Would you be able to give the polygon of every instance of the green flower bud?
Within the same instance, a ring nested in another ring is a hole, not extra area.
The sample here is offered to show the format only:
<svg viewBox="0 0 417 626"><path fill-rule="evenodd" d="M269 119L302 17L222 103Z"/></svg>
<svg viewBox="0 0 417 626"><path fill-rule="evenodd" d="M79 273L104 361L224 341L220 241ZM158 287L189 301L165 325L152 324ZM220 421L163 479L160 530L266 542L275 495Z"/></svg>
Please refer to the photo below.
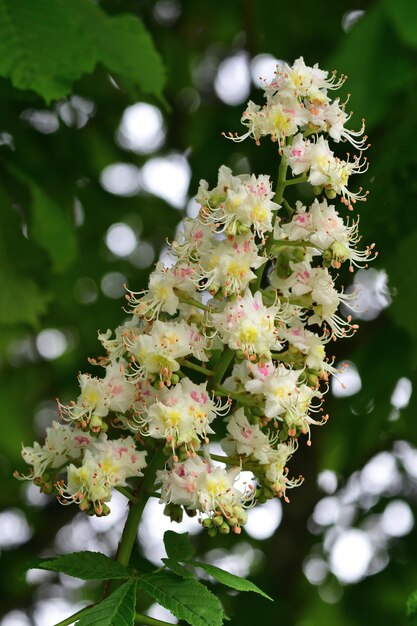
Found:
<svg viewBox="0 0 417 626"><path fill-rule="evenodd" d="M293 256L295 261L300 262L304 260L306 251L305 248L301 247L296 247L293 252Z"/></svg>
<svg viewBox="0 0 417 626"><path fill-rule="evenodd" d="M230 533L230 526L227 524L229 523L224 522L219 528L219 533L225 535Z"/></svg>
<svg viewBox="0 0 417 626"><path fill-rule="evenodd" d="M286 430L282 429L279 433L279 440L282 442L287 440L288 438L288 432Z"/></svg>
<svg viewBox="0 0 417 626"><path fill-rule="evenodd" d="M103 422L103 418L96 415L92 415L90 422L90 428L93 430L101 430Z"/></svg>
<svg viewBox="0 0 417 626"><path fill-rule="evenodd" d="M217 535L217 531L216 527L213 526L208 529L208 535L213 538L214 537Z"/></svg>
<svg viewBox="0 0 417 626"><path fill-rule="evenodd" d="M343 244L341 242L335 241L332 245L330 249L331 250L333 259L339 262L342 262L346 260L349 256L349 249Z"/></svg>
<svg viewBox="0 0 417 626"><path fill-rule="evenodd" d="M215 208L220 204L225 201L226 197L227 196L216 194L211 194L209 198L209 203L210 207Z"/></svg>
<svg viewBox="0 0 417 626"><path fill-rule="evenodd" d="M179 505L174 504L170 503L171 504L167 504L164 508L164 515L168 516L172 522L176 522L179 523L182 521L183 517L183 510L181 506Z"/></svg>
<svg viewBox="0 0 417 626"><path fill-rule="evenodd" d="M101 515L104 516L105 516L109 515L111 511L108 505L107 504L103 503L102 507L102 511Z"/></svg>
<svg viewBox="0 0 417 626"><path fill-rule="evenodd" d="M275 497L275 493L270 489L268 487L264 487L264 495L269 501L269 499L273 499Z"/></svg>
<svg viewBox="0 0 417 626"><path fill-rule="evenodd" d="M239 524L242 525L246 524L248 518L248 514L246 510L242 508L241 509L238 515L237 516Z"/></svg>
<svg viewBox="0 0 417 626"><path fill-rule="evenodd" d="M323 263L324 267L329 267L333 258L333 254L331 248L329 248L324 251L322 256L323 260Z"/></svg>
<svg viewBox="0 0 417 626"><path fill-rule="evenodd" d="M319 383L319 379L317 375L313 374L308 374L307 377L307 384L312 387L317 387L317 386Z"/></svg>
<svg viewBox="0 0 417 626"><path fill-rule="evenodd" d="M325 188L325 193L328 199L332 199L336 198L337 194L336 193L333 189L329 189Z"/></svg>
<svg viewBox="0 0 417 626"><path fill-rule="evenodd" d="M290 267L290 257L287 250L281 251L277 258L275 267L275 271L280 278L287 278L291 275L292 271Z"/></svg>
<svg viewBox="0 0 417 626"><path fill-rule="evenodd" d="M239 222L236 220L235 220L229 224L226 229L226 235L234 237L239 231Z"/></svg>

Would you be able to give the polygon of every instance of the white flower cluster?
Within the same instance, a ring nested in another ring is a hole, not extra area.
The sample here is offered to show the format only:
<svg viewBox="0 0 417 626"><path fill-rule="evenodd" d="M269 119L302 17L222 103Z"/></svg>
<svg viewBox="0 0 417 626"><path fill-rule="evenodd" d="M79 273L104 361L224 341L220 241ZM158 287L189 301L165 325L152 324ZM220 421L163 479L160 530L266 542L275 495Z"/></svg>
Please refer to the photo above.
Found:
<svg viewBox="0 0 417 626"><path fill-rule="evenodd" d="M317 188L318 193L324 189L330 198L341 194L341 201L351 208L356 201L365 199L367 193L349 191L347 187L350 174L363 173L367 168L366 159L362 159L361 154L351 161L339 159L329 147L329 138L336 142L348 141L357 149L365 149L367 137L363 135L364 121L359 131L353 131L344 127L353 114L345 111L346 103L341 103L339 97L332 101L327 92L340 88L345 80L344 76L337 78L335 71L329 78L328 72L321 70L317 65L310 67L305 64L304 60L301 56L291 67L286 64L278 65L274 80L264 86L266 102L262 107L250 101L242 117L242 123L249 129L241 136L229 134L234 141L241 141L248 137L253 137L258 144L263 136L270 136L272 140L278 142L294 175L306 174L308 182ZM329 137L319 136L320 131Z"/></svg>
<svg viewBox="0 0 417 626"><path fill-rule="evenodd" d="M77 502L81 508L100 515L107 513L112 487L135 489L138 477L153 468L153 461L145 470L145 459L157 458L158 450L166 453L150 480L172 519L179 519L184 508L189 515L197 513L210 534L238 532L247 519L246 507L276 496L288 499L286 491L301 484L303 478L291 478L287 465L304 434L311 444L311 426L325 424L322 405L330 374L337 373L326 351L328 340L351 336L358 327L340 314L340 304L348 305L350 297L336 287L337 272L346 261L350 271L375 257L372 245L359 252L358 220L347 220L327 199L340 200L343 206L365 198L365 194L352 194L347 187L350 175L364 170L360 157L345 161L334 156L328 141L348 141L361 149L365 138L343 126L349 118L338 98L332 102L327 94L344 82L316 67L307 67L301 57L292 67L278 66L275 81L265 86L266 103L262 108L250 102L242 118L256 142L266 134L279 143L281 159L276 191L267 175L234 176L228 167L221 166L215 187L201 180L196 199L201 208L197 220L184 219L178 236L171 244L172 265L165 267L159 262L150 277L147 291L127 293L129 319L116 330L98 334L107 355L93 362L104 367L105 375L100 379L85 373L79 376L80 393L76 401L58 405L64 424L55 424L48 430L45 444L23 448L23 459L32 467L30 477L46 492L54 491L61 502ZM298 201L293 208L284 197L285 187L307 182L320 197L307 206ZM226 455L219 457L210 453L210 438L216 435L216 423L226 415L226 437L220 442ZM240 469L252 471L258 486L243 492L235 486ZM288 167L301 179L287 178Z"/></svg>
<svg viewBox="0 0 417 626"><path fill-rule="evenodd" d="M111 501L111 491L113 487L122 487L127 485L127 478L143 476L142 470L146 465L146 451L138 451L134 440L131 436L109 440L104 432L96 436L66 424L60 424L54 421L51 427L47 429L47 435L43 447L36 442L33 447L23 447L22 456L32 469L30 478L47 493L51 493L54 487L61 504L77 503L81 510L87 510L101 516L110 510L105 503ZM59 480L52 484L52 479L61 473L64 468L67 473L67 482Z"/></svg>

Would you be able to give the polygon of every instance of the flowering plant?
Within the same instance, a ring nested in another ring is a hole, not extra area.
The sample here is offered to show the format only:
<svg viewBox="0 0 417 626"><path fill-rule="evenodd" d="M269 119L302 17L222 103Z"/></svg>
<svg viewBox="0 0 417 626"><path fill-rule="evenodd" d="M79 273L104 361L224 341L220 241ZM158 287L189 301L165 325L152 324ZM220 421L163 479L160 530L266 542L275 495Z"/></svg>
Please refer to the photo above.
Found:
<svg viewBox="0 0 417 626"><path fill-rule="evenodd" d="M350 316L343 318L339 305L348 306L354 296L336 288L337 273L343 262L361 268L374 257L373 244L359 251L358 220L344 219L332 202L340 201L347 209L366 199L366 192L349 190L350 176L366 171L364 124L357 133L344 127L350 118L339 98L332 100L328 93L340 87L346 79L306 65L301 57L291 66L278 64L274 80L264 85L265 104L261 107L250 101L241 119L248 131L241 136L229 133L229 139L240 142L251 136L258 145L268 135L277 145L280 158L276 189L267 175L234 175L228 167L221 166L214 187L201 180L195 201L201 206L197 219L184 218L177 238L170 244L170 265L157 264L145 292L127 292L127 320L113 332L98 333L106 354L91 362L105 369L104 378L79 375L80 395L68 405L59 403L61 420L47 429L46 443L23 447L23 458L31 468L28 476L45 493L54 493L62 504L74 503L90 515L108 515L113 489L117 489L129 499L129 513L114 561L99 553L85 552L39 561L36 566L107 582L102 601L59 624L157 624L162 622L135 612L137 588L143 590L178 617L195 626L223 623L220 601L193 577L197 566L232 588L263 593L253 584L207 564L193 560L193 551L185 536L168 531L164 538L167 555L162 569L144 575L129 566L140 519L147 499L157 496L172 520L179 521L184 513L197 516L209 535L240 533L247 520L247 509L277 496L289 502L288 491L300 485L304 478L291 476L288 464L304 435L311 444L311 427L325 424L322 405L330 375L338 373L333 361L325 352L330 341L351 336L357 329ZM283 195L288 187L307 182L317 197L308 207L298 200L293 207ZM328 142L348 142L361 153L345 161L334 154ZM221 421L225 421L226 436L220 441L225 455L214 455L210 442ZM235 483L242 469L252 472L255 482L243 490Z"/></svg>

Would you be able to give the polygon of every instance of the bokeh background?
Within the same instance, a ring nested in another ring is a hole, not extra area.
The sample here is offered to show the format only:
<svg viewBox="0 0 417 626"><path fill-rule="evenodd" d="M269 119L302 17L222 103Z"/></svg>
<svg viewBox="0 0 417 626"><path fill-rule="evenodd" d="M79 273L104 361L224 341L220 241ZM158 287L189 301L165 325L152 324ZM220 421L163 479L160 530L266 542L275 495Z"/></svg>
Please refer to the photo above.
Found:
<svg viewBox="0 0 417 626"><path fill-rule="evenodd" d="M221 137L221 131L240 131L239 116L249 98L261 102L260 77L271 78L277 59L291 62L302 54L307 62L348 74L354 126L365 116L370 140L370 168L362 183L370 191L368 203L358 206L365 243L376 242L379 256L370 269L340 276L347 286L360 285L357 319L361 327L355 338L334 344L337 362L350 361L350 367L327 396L328 425L314 431L312 448L303 445L291 463L292 474L306 476L304 486L292 493L290 505L275 500L251 511L246 534L210 540L192 518L177 528L189 530L202 557L237 574L249 576L277 601L273 604L242 594L236 596L217 588L233 624L287 624L291 626L352 626L406 623L405 602L417 585L417 535L415 528L417 489L417 421L415 397L417 350L417 5L409 0L314 2L187 0L102 0L101 7L111 15L128 12L141 18L152 36L168 71L164 100L133 89L101 64L74 83L69 96L46 104L34 91L16 89L7 78L0 79L0 227L0 405L1 409L0 472L1 626L50 626L82 606L97 590L81 588L76 578L33 570L25 575L25 566L32 556L98 548L111 556L118 542L127 502L116 493L109 518L87 518L72 507L61 507L30 485L11 478L14 469L24 470L19 447L41 437L56 414L55 396L67 401L77 395L77 371L94 371L86 359L100 353L95 331L115 327L123 318L124 282L133 290L144 288L152 264L162 255L182 216L197 214L193 199L200 177L214 183L219 165L226 162L237 173L276 174L277 150L265 140L260 148L251 141L236 145ZM160 564L162 531L170 526L156 500L146 508L136 559ZM144 599L141 610L175 623L174 619ZM308 188L299 190L309 201Z"/></svg>

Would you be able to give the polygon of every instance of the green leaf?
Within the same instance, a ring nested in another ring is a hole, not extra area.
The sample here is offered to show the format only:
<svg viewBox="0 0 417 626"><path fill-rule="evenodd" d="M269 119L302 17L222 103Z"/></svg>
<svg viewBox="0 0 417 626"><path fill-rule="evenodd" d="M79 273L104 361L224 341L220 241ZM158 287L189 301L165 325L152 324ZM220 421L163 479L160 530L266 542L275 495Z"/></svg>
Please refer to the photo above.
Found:
<svg viewBox="0 0 417 626"><path fill-rule="evenodd" d="M417 46L417 4L408 0L386 0L382 3L384 4L387 16L391 19L394 26L404 43L413 47Z"/></svg>
<svg viewBox="0 0 417 626"><path fill-rule="evenodd" d="M178 576L185 578L194 578L193 574L182 565L176 561L168 558L162 558L162 562L174 573Z"/></svg>
<svg viewBox="0 0 417 626"><path fill-rule="evenodd" d="M77 10L69 3L62 0L18 0L0 0L0 75L11 78L14 86L20 89L30 89L37 92L47 101L59 98L69 93L73 82L84 73L93 71L96 61L95 50L91 45L82 23L77 17Z"/></svg>
<svg viewBox="0 0 417 626"><path fill-rule="evenodd" d="M31 205L32 218L30 222L29 238L41 247L48 255L56 272L63 272L74 262L77 256L77 244L74 229L70 221L64 213L62 209L47 193L24 172L9 163L9 169L16 178L28 188Z"/></svg>
<svg viewBox="0 0 417 626"><path fill-rule="evenodd" d="M73 227L59 206L38 186L33 184L31 188L33 201L32 206L32 226L28 234L48 253L53 265L53 269L57 272L61 272L67 269L77 257L77 248L76 239Z"/></svg>
<svg viewBox="0 0 417 626"><path fill-rule="evenodd" d="M392 50L398 48L399 42L385 16L381 5L376 2L343 38L329 65L348 75L348 81L343 89L352 94L351 104L356 114L352 121L352 127L359 125L361 117L366 117L367 130L376 125L384 116L389 109L392 97L399 91L403 91L408 82L414 79L416 72L415 68L410 60L406 55L392 54ZM370 52L366 55L358 54L357 51L365 48ZM380 72L380 67L384 67L384 72Z"/></svg>
<svg viewBox="0 0 417 626"><path fill-rule="evenodd" d="M38 325L39 317L46 312L49 299L49 295L40 290L38 286L30 279L16 274L7 270L7 266L3 267L0 273L0 324L13 324L26 323L35 327Z"/></svg>
<svg viewBox="0 0 417 626"><path fill-rule="evenodd" d="M190 564L199 567L211 576L221 583L238 591L251 591L257 593L270 600L274 600L253 583L236 575L230 573L222 569L207 563L196 561L190 561Z"/></svg>
<svg viewBox="0 0 417 626"><path fill-rule="evenodd" d="M223 622L223 612L219 599L203 585L194 579L181 579L171 573L163 572L158 572L138 578L138 586L179 619L184 620L192 626L221 626Z"/></svg>
<svg viewBox="0 0 417 626"><path fill-rule="evenodd" d="M87 0L21 0L0 0L0 75L11 79L14 86L20 89L30 89L41 95L48 102L66 95L71 91L72 83L86 73L92 72L97 63L103 63L109 70L126 78L126 87L138 86L145 92L161 95L165 80L165 71L161 60L148 33L140 20L132 15L109 16L96 5Z"/></svg>
<svg viewBox="0 0 417 626"><path fill-rule="evenodd" d="M172 531L166 531L164 534L164 543L167 555L171 559L178 562L183 562L192 558L195 553L194 549L188 538L188 533L176 533Z"/></svg>
<svg viewBox="0 0 417 626"><path fill-rule="evenodd" d="M161 97L165 81L165 69L159 53L155 49L152 39L142 23L134 15L120 15L103 21L97 29L97 23L93 23L91 33L97 48L98 60L110 70L121 77L123 85L130 90L133 90L131 83L139 85L143 92L154 94Z"/></svg>
<svg viewBox="0 0 417 626"><path fill-rule="evenodd" d="M77 626L133 626L135 622L136 592L136 580L132 579L125 582L104 600L87 612L76 622Z"/></svg>
<svg viewBox="0 0 417 626"><path fill-rule="evenodd" d="M98 580L121 579L132 577L132 573L129 569L100 552L81 551L51 559L46 558L33 561L30 568L34 568L64 573L84 580Z"/></svg>

